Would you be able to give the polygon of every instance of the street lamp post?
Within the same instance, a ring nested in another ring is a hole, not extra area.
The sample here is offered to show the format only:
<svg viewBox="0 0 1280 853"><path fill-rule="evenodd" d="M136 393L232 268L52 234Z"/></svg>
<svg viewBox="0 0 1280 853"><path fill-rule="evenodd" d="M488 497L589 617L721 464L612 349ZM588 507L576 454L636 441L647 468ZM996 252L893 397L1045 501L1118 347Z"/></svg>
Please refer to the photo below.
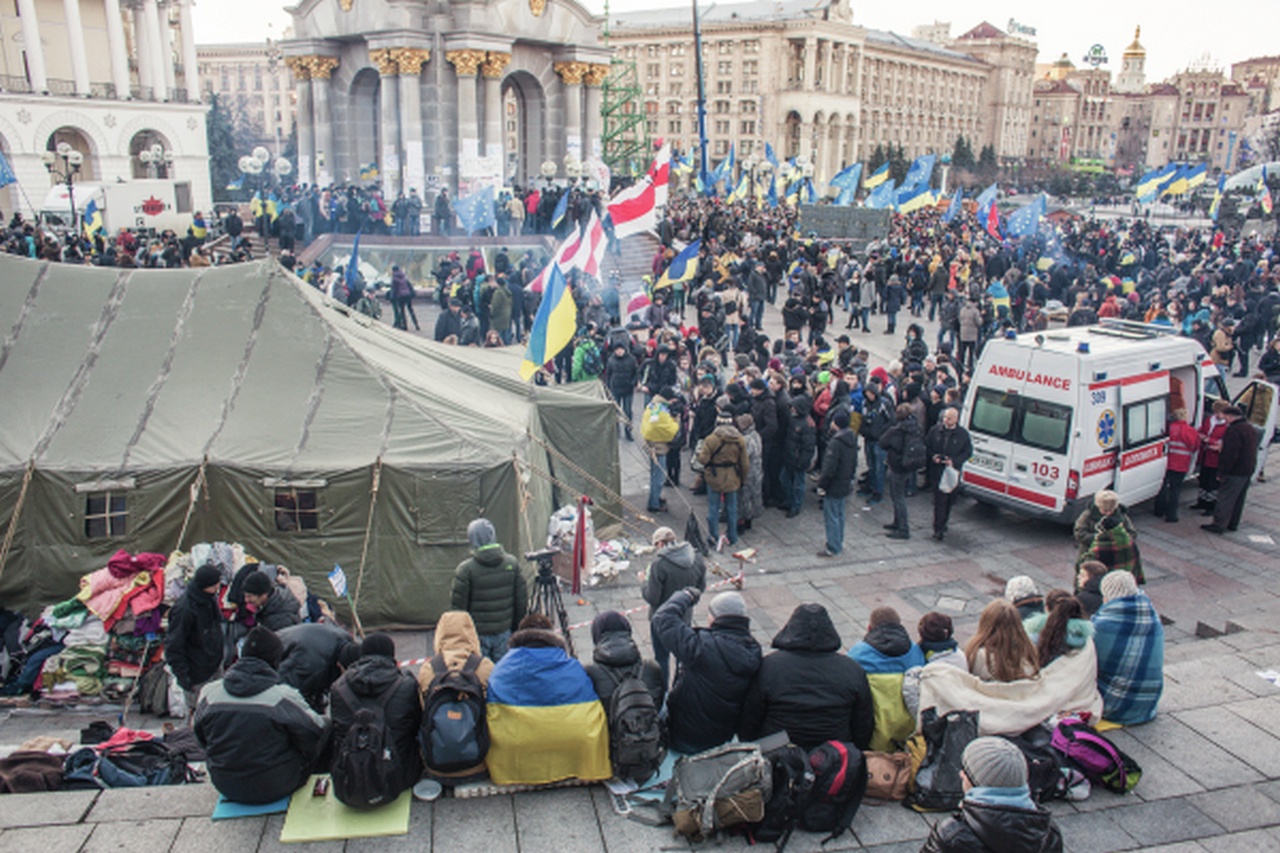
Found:
<svg viewBox="0 0 1280 853"><path fill-rule="evenodd" d="M292 171L292 165L286 158L280 157L271 164L271 154L265 146L257 146L250 155L242 156L238 162L239 169L248 178L255 178L259 200L259 211L255 219L257 229L265 244L269 246L269 235L270 221L267 214L265 194L272 181L273 176L283 180Z"/></svg>
<svg viewBox="0 0 1280 853"><path fill-rule="evenodd" d="M549 159L542 162L540 168L540 172L546 182L548 188L552 185L557 169L556 163L553 160Z"/></svg>
<svg viewBox="0 0 1280 853"><path fill-rule="evenodd" d="M153 179L159 177L159 168L163 164L166 170L166 177L168 177L168 171L174 160L174 154L170 151L165 150L161 144L157 142L145 149L138 155L141 162L145 164L147 168L148 178Z"/></svg>
<svg viewBox="0 0 1280 853"><path fill-rule="evenodd" d="M83 164L83 154L64 141L57 144L56 151L45 151L42 155L42 161L50 175L66 185L69 201L71 226L77 235L79 232L73 186L75 177L79 172ZM58 160L62 161L61 167L58 166Z"/></svg>

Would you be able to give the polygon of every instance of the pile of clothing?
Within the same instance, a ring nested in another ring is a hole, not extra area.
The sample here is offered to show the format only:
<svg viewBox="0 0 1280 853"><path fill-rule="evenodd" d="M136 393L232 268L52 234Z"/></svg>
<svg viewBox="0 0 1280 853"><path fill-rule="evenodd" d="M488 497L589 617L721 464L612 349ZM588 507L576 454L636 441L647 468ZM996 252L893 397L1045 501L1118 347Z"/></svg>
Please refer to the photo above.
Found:
<svg viewBox="0 0 1280 853"><path fill-rule="evenodd" d="M152 553L132 554L122 548L109 559L106 566L80 579L80 591L75 597L47 608L32 627L23 645L39 645L35 653L28 651L27 668L39 657L41 681L32 681L30 688L40 687L48 701L71 702L86 697L100 697L117 702L124 699L138 674L162 655L162 605L164 601L166 556Z"/></svg>

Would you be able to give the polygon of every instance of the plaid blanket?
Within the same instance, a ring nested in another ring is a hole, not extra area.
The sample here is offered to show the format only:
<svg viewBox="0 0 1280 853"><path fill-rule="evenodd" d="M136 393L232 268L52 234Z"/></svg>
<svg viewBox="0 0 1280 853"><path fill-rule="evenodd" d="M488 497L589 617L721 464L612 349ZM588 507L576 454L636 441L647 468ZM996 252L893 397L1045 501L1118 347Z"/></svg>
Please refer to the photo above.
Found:
<svg viewBox="0 0 1280 853"><path fill-rule="evenodd" d="M1139 585L1145 583L1140 553L1134 536L1122 523L1108 529L1100 525L1095 535L1093 543L1080 561L1091 560L1100 561L1110 569L1122 569L1131 572Z"/></svg>
<svg viewBox="0 0 1280 853"><path fill-rule="evenodd" d="M1104 604L1092 618L1098 662L1097 684L1104 703L1103 717L1109 721L1126 725L1144 723L1154 718L1163 687L1163 663L1164 631L1159 617L1146 594L1140 592L1136 595L1112 600Z"/></svg>

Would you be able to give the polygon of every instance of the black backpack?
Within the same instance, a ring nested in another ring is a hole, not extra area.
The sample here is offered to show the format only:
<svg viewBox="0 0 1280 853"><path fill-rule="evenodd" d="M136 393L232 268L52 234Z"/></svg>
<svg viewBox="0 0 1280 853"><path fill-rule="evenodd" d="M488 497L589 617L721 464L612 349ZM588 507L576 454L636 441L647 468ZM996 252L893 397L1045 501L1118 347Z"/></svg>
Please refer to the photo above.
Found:
<svg viewBox="0 0 1280 853"><path fill-rule="evenodd" d="M616 776L620 779L643 783L656 773L666 756L666 740L657 705L648 689L639 677L641 664L637 663L634 669L617 683L611 695L608 710L608 721L610 736L610 754Z"/></svg>
<svg viewBox="0 0 1280 853"><path fill-rule="evenodd" d="M351 725L338 747L331 769L334 792L340 802L355 808L367 808L388 803L401 793L400 765L393 740L386 724L386 705L401 682L397 679L374 700L355 712ZM335 685L334 692L342 697L352 709L362 703L343 679Z"/></svg>
<svg viewBox="0 0 1280 853"><path fill-rule="evenodd" d="M1053 730L1043 723L1034 727L1017 736L1003 736L1022 751L1028 766L1028 782L1031 795L1035 802L1041 803L1064 796L1065 787L1062 772L1063 765L1061 755L1052 745Z"/></svg>
<svg viewBox="0 0 1280 853"><path fill-rule="evenodd" d="M599 376L603 371L603 365L601 355L598 348L592 344L584 350L583 369L584 373L590 376Z"/></svg>
<svg viewBox="0 0 1280 853"><path fill-rule="evenodd" d="M907 472L916 472L925 466L928 460L928 455L923 436L918 428L904 428L903 435L902 469Z"/></svg>
<svg viewBox="0 0 1280 853"><path fill-rule="evenodd" d="M476 672L483 658L473 652L461 670L450 670L439 654L430 661L433 675L424 698L424 710L418 738L424 764L428 772L451 774L467 770L482 763L489 749L485 690Z"/></svg>
<svg viewBox="0 0 1280 853"><path fill-rule="evenodd" d="M823 843L840 837L850 826L865 794L868 780L864 754L854 744L831 740L821 745L809 753L808 759L814 778L810 796L801 811L801 823L804 829L811 832L826 832L830 833Z"/></svg>
<svg viewBox="0 0 1280 853"><path fill-rule="evenodd" d="M776 748L766 749L762 741L762 748L772 767L772 793L765 805L763 820L751 828L749 835L753 842L774 842L777 853L784 850L793 831L800 822L802 810L810 798L814 782L814 774L809 763L809 754L803 749L788 742Z"/></svg>

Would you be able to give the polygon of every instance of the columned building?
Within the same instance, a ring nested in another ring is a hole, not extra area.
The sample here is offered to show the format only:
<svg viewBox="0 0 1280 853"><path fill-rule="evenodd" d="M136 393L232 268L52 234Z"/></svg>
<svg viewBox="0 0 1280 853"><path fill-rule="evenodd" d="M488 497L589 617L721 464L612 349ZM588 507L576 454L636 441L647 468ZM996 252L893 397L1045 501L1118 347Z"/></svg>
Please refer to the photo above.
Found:
<svg viewBox="0 0 1280 853"><path fill-rule="evenodd" d="M267 146L276 156L280 155L292 131L296 113L295 81L277 46L267 41L253 43L197 44L202 100L208 101L211 94L217 94L220 103L235 112L240 112L256 134L254 144Z"/></svg>
<svg viewBox="0 0 1280 853"><path fill-rule="evenodd" d="M190 202L196 209L211 204L204 109L201 105L190 0L17 0L0 10L0 149L11 161L24 194L15 186L0 189L0 208L27 210L41 203L52 179L42 163L41 155L64 141L85 157L78 181L113 181L157 175L190 183ZM139 155L157 143L173 157L153 168L143 163Z"/></svg>
<svg viewBox="0 0 1280 853"><path fill-rule="evenodd" d="M507 180L525 184L553 168L563 176L568 163L598 157L601 151L601 87L609 70L609 53L599 43L599 21L573 0L485 0L439 4L410 0L304 0L291 10L295 37L280 44L296 84L299 181L323 185L358 181L361 172L375 166L385 194L448 187L468 191L476 185ZM514 117L505 114L504 104L514 104ZM505 131L512 120L518 125L515 134Z"/></svg>

